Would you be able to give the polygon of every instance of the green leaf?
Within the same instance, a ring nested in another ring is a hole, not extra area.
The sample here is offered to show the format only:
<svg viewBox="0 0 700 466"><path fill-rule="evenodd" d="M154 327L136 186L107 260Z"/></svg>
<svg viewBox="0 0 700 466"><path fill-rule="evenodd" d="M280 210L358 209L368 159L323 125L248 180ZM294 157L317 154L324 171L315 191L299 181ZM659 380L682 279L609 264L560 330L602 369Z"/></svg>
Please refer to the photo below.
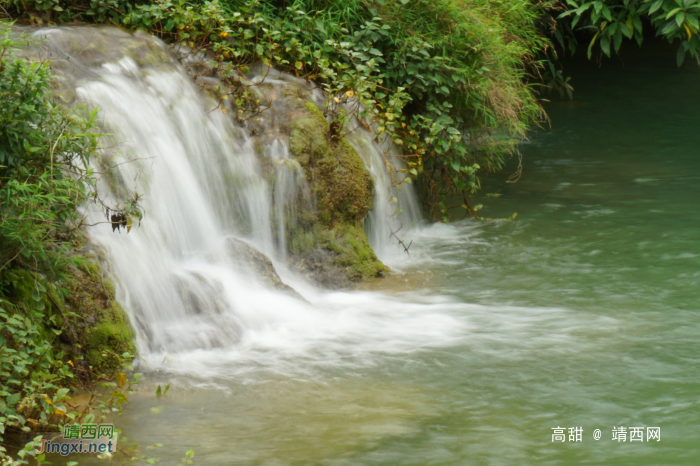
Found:
<svg viewBox="0 0 700 466"><path fill-rule="evenodd" d="M685 16L683 12L680 12L676 15L675 20L679 27L682 26L683 22L684 22Z"/></svg>
<svg viewBox="0 0 700 466"><path fill-rule="evenodd" d="M610 9L606 6L605 6L602 11L603 16L608 20L606 21L612 21L612 15Z"/></svg>
<svg viewBox="0 0 700 466"><path fill-rule="evenodd" d="M667 15L665 19L668 20L672 17L678 12L682 10L681 8L676 8L672 10L671 10Z"/></svg>
<svg viewBox="0 0 700 466"><path fill-rule="evenodd" d="M652 5L649 10L649 14L652 14L658 10L663 4L664 0L656 0Z"/></svg>
<svg viewBox="0 0 700 466"><path fill-rule="evenodd" d="M608 36L602 36L600 40L600 43L602 51L606 54L606 56L610 57L610 41Z"/></svg>
<svg viewBox="0 0 700 466"><path fill-rule="evenodd" d="M643 27L641 19L639 16L634 16L633 21L634 27L641 35Z"/></svg>
<svg viewBox="0 0 700 466"><path fill-rule="evenodd" d="M595 43L599 33L596 33L596 34L591 41L588 48L587 54L589 59L591 58L592 54L592 49Z"/></svg>
<svg viewBox="0 0 700 466"><path fill-rule="evenodd" d="M686 54L685 49L682 45L678 47L676 58L678 68L679 67L683 64Z"/></svg>
<svg viewBox="0 0 700 466"><path fill-rule="evenodd" d="M675 22L676 21L668 21L664 28L660 31L662 35L667 35L672 31L673 31L679 28Z"/></svg>
<svg viewBox="0 0 700 466"><path fill-rule="evenodd" d="M629 28L628 24L624 23L618 23L620 24L619 28L623 35L631 39L633 35L633 31Z"/></svg>

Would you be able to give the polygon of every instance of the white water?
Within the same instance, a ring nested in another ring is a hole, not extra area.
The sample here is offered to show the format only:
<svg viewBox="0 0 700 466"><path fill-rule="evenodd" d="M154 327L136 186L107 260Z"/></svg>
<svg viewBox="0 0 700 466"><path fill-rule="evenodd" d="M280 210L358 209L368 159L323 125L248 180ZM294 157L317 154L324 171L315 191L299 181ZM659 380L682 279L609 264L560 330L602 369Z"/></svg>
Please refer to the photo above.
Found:
<svg viewBox="0 0 700 466"><path fill-rule="evenodd" d="M227 116L216 108L216 103L199 92L179 64L173 62L144 67L127 57L116 62L93 65L82 63L80 76L70 76L79 102L98 108L104 126L113 136L103 141L105 164L116 167L113 181L104 176L100 189L109 205L119 203L118 190L138 191L146 215L140 227L133 227L130 233L113 233L109 223L90 228L91 240L105 249L118 285L117 298L130 313L137 329L140 355L151 367L165 366L169 371L199 372L203 375L224 374L222 367L236 360L245 367L266 365L278 372L291 360L313 360L326 365L343 359L367 364L367 354L412 351L423 345L441 345L458 335L463 326L450 315L449 306L432 303L406 303L374 293L327 293L303 282L285 267L284 225L297 209L313 207L290 202L300 191L306 199L309 192L300 165L290 158L286 142L275 137L262 155L275 165L273 184L261 176L261 167L245 129L234 127ZM394 188L380 149L372 140L370 133L355 131L352 141L370 170L376 187L376 200L366 225L370 240L383 260L406 254L389 234L403 226L402 235L419 216L410 186L400 191ZM228 237L244 238L273 259L283 278L306 297L310 304L267 288L225 251ZM55 51L61 44L63 29L48 30ZM89 222L104 222L104 215L95 208L89 211ZM280 86L295 79L280 75L267 81ZM399 205L406 205L404 212L396 212Z"/></svg>

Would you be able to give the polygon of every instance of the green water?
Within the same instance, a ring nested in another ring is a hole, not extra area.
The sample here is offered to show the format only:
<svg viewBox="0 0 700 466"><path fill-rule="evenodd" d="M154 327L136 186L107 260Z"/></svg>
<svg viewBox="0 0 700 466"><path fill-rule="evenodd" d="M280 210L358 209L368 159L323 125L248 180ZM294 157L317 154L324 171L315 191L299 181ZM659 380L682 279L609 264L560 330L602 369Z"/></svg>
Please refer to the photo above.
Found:
<svg viewBox="0 0 700 466"><path fill-rule="evenodd" d="M700 320L698 284L700 280L700 184L700 69L692 65L676 70L673 51L651 46L644 55L606 62L601 70L591 63L569 64L576 91L576 102L547 104L552 127L536 132L522 150L525 158L523 177L517 184L504 184L505 176L489 179L473 204L484 204L482 215L499 219L518 212L517 221L467 221L428 227L413 234L412 256L401 275L371 286L374 290L322 298L327 313L340 302L360 309L347 325L358 325L371 346L355 335L316 333L311 348L241 347L232 355L214 351L193 355L192 370L152 372L115 422L145 455L173 465L192 447L199 465L355 465L392 464L439 465L698 464L700 460ZM613 426L660 426L660 442L612 442ZM552 427L583 427L583 442L552 443ZM153 397L156 383L173 384L166 398ZM596 427L603 432L600 441L592 437ZM144 448L156 442L166 446L156 449Z"/></svg>

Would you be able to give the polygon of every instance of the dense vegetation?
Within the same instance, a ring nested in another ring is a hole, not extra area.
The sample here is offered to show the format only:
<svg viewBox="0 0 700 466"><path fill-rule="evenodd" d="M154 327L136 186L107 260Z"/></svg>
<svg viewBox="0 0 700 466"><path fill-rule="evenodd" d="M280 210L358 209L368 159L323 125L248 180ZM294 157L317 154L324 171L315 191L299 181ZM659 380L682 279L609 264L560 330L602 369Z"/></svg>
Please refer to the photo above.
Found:
<svg viewBox="0 0 700 466"><path fill-rule="evenodd" d="M95 113L66 112L53 103L49 65L21 58L18 52L27 45L25 40L11 36L9 25L0 23L0 439L13 432L51 429L68 420L85 417L87 413L70 412L66 405L71 388L110 375L123 366L133 350L129 339L114 333L124 319L117 308L110 309L107 315L96 315L101 311L95 303L104 286L97 275L96 264L75 251L81 239L76 230L79 219L78 207L94 192L91 174L85 168L96 147ZM100 325L93 328L84 324L87 316ZM32 453L30 448L19 452L20 458ZM24 464L22 459L14 463L4 458L2 464ZM119 401L120 395L111 393L110 401ZM5 447L0 445L0 459L5 457Z"/></svg>
<svg viewBox="0 0 700 466"><path fill-rule="evenodd" d="M487 0L348 0L310 0L280 1L262 0L182 1L158 0L152 1L6 0L8 11L38 23L72 21L107 22L146 30L173 42L182 42L196 50L207 49L221 62L220 75L235 77L240 67L259 60L323 83L328 96L327 112L338 124L331 126L342 132L350 116L338 107L350 103L378 135L385 133L393 140L412 177L422 183L432 215L446 219L448 212L443 199L462 193L468 206L467 195L479 187L479 173L499 168L532 123L542 116L531 86L526 83L526 73L537 70L536 58L549 43L536 29L542 8L528 0L501 1Z"/></svg>
<svg viewBox="0 0 700 466"><path fill-rule="evenodd" d="M61 282L71 260L67 250L70 246L69 226L77 217L76 207L86 198L85 178L78 173L78 163L83 163L94 146L94 139L87 134L90 123L71 118L52 104L47 66L10 56L12 49L18 44L9 37L9 28L4 27L0 41L0 196L2 209L0 215L0 341L2 348L0 358L0 426L26 427L27 414L39 409L41 422L48 422L56 410L66 411L61 402L67 391L59 388L73 376L69 366L61 361L63 355L52 352L50 334L60 333L59 314L47 312L44 295L62 292L52 283ZM29 276L29 297L21 296Z"/></svg>

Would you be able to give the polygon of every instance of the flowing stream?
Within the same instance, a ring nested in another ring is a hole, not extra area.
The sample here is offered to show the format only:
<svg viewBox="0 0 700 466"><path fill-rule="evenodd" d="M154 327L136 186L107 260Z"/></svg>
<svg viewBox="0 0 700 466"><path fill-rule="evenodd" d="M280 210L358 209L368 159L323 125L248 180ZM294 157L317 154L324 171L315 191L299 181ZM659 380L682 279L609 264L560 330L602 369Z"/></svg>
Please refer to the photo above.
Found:
<svg viewBox="0 0 700 466"><path fill-rule="evenodd" d="M502 219L517 211L517 221L463 221L412 228L418 214L410 191L394 192L377 147L367 138L354 142L373 175L378 197L365 229L379 256L396 270L392 275L350 292L331 292L312 287L285 267L286 247L278 228L298 207L287 200L306 189L283 140L273 138L264 156L275 162L276 193L260 173L260 164L246 136L200 96L179 66L168 64L145 68L129 58L95 65L75 79L77 100L97 106L118 147L108 159L121 164L121 181L145 194L146 218L127 235L95 227L90 238L105 249L119 283L119 298L130 310L139 330L140 364L145 380L115 422L122 431L121 446L136 441L143 453L174 465L193 447L198 465L296 465L441 464L449 465L642 464L693 464L699 459L700 321L698 306L700 275L698 117L700 70L692 66L675 69L672 52L652 44L641 59L572 66L577 100L547 105L553 127L536 132L524 147L525 171L518 184L504 184L505 177L491 178L473 204L483 203L482 215ZM243 238L271 257L283 279L307 299L308 303L263 287L226 253L229 237ZM619 426L661 426L661 442L612 442L611 428ZM552 443L552 428L583 426L583 442ZM386 234L403 225L412 246L408 256ZM405 217L394 217L390 198L397 196ZM165 397L154 396L158 384L172 386ZM100 464L85 455L80 464ZM591 435L596 428L603 430L598 442Z"/></svg>

